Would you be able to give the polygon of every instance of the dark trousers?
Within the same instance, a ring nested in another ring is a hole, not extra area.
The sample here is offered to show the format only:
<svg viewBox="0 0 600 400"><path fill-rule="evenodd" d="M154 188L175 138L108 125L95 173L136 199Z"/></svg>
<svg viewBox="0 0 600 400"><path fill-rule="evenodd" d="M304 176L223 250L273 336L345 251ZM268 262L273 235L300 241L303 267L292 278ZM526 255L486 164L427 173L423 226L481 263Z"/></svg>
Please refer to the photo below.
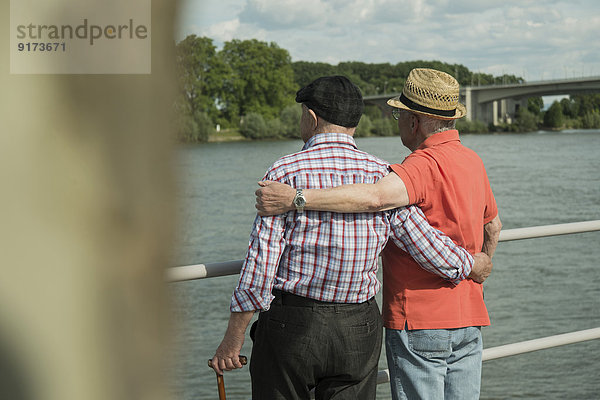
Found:
<svg viewBox="0 0 600 400"><path fill-rule="evenodd" d="M274 290L275 298L269 311L261 312L251 331L253 346L250 366L253 400L278 400L309 399L310 390L315 388L315 399L341 399L364 400L375 399L378 363L382 342L382 320L375 299L359 304L326 303Z"/></svg>

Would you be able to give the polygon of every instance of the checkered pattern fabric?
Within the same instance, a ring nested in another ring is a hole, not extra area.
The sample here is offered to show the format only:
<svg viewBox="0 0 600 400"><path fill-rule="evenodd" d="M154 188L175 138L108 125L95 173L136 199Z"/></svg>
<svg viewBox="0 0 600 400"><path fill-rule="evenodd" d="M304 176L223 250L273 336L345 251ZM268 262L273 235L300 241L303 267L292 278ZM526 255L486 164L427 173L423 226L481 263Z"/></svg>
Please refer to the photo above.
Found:
<svg viewBox="0 0 600 400"><path fill-rule="evenodd" d="M398 247L407 252L424 268L456 284L469 275L474 261L467 251L456 245L447 236L431 227L418 207L411 206L386 212L347 214L317 211L291 212L275 217L256 217L250 239L249 248L243 265L238 285L233 294L230 308L233 312L270 309L273 288L321 301L341 303L360 303L374 297L381 285L376 276L379 254L390 236ZM317 134L307 142L301 152L282 157L269 169L264 178L285 183L297 188L329 188L345 184L362 183L374 183L388 173L388 164L373 156L358 150L352 137L344 134Z"/></svg>

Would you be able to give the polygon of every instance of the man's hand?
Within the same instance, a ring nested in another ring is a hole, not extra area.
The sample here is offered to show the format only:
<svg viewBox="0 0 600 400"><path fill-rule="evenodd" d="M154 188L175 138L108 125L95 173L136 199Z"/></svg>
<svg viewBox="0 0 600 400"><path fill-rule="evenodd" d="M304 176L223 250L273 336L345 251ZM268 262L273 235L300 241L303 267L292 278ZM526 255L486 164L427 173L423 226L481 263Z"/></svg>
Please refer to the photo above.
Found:
<svg viewBox="0 0 600 400"><path fill-rule="evenodd" d="M256 198L256 202L255 206L260 216L268 216L281 214L294 209L293 200L296 193L295 189L288 185L272 181L262 181L257 183L262 187L255 191Z"/></svg>
<svg viewBox="0 0 600 400"><path fill-rule="evenodd" d="M468 278L478 283L482 283L488 278L491 273L493 265L490 257L485 253L478 253L473 256L474 260L474 264L471 272Z"/></svg>
<svg viewBox="0 0 600 400"><path fill-rule="evenodd" d="M227 333L218 347L214 356L212 359L212 365L217 374L223 375L223 371L229 371L233 369L240 368L243 366L238 358L244 342L244 335L241 336L237 336Z"/></svg>
<svg viewBox="0 0 600 400"><path fill-rule="evenodd" d="M230 315L229 324L223 339L212 359L212 367L218 375L223 375L223 371L227 371L238 368L242 368L242 364L239 359L239 355L244 341L246 329L255 311L246 311L244 312L232 312Z"/></svg>

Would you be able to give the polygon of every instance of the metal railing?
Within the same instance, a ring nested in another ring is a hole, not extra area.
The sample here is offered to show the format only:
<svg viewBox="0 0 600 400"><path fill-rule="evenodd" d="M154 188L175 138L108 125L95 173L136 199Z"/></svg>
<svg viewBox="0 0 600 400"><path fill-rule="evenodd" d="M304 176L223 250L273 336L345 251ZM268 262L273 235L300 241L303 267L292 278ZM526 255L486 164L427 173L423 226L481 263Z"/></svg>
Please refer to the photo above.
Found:
<svg viewBox="0 0 600 400"><path fill-rule="evenodd" d="M600 339L600 327L552 336L488 348L483 350L483 361L491 360L570 344L593 340ZM499 241L509 241L560 235L600 231L600 220L578 222L513 229L501 231ZM239 274L243 260L234 260L225 262L193 265L169 268L167 272L167 281L174 282ZM378 384L389 382L390 378L389 370L385 369L378 372L377 380Z"/></svg>
<svg viewBox="0 0 600 400"><path fill-rule="evenodd" d="M535 238L559 235L589 232L594 231L600 231L600 220L589 221L522 228L511 229L501 231L499 241L508 241ZM208 278L239 274L243 260L233 260L224 262L205 264L199 264L169 268L167 271L167 281L173 282Z"/></svg>
<svg viewBox="0 0 600 400"><path fill-rule="evenodd" d="M484 362L492 360L526 353L550 348L592 340L600 339L600 327L578 331L520 342L483 349L482 358ZM389 382L390 378L389 369L378 371L377 382L379 384Z"/></svg>

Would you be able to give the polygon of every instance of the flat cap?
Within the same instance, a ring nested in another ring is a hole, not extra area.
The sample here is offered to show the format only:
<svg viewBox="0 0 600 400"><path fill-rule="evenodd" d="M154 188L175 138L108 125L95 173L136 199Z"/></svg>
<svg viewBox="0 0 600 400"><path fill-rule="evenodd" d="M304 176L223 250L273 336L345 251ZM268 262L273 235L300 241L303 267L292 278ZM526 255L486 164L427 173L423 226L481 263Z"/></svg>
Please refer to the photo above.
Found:
<svg viewBox="0 0 600 400"><path fill-rule="evenodd" d="M314 111L316 115L333 124L348 127L356 127L362 115L364 107L362 96L359 89L347 78L343 76L328 76L321 77L299 90L296 95L296 102L303 103L309 108Z"/></svg>

